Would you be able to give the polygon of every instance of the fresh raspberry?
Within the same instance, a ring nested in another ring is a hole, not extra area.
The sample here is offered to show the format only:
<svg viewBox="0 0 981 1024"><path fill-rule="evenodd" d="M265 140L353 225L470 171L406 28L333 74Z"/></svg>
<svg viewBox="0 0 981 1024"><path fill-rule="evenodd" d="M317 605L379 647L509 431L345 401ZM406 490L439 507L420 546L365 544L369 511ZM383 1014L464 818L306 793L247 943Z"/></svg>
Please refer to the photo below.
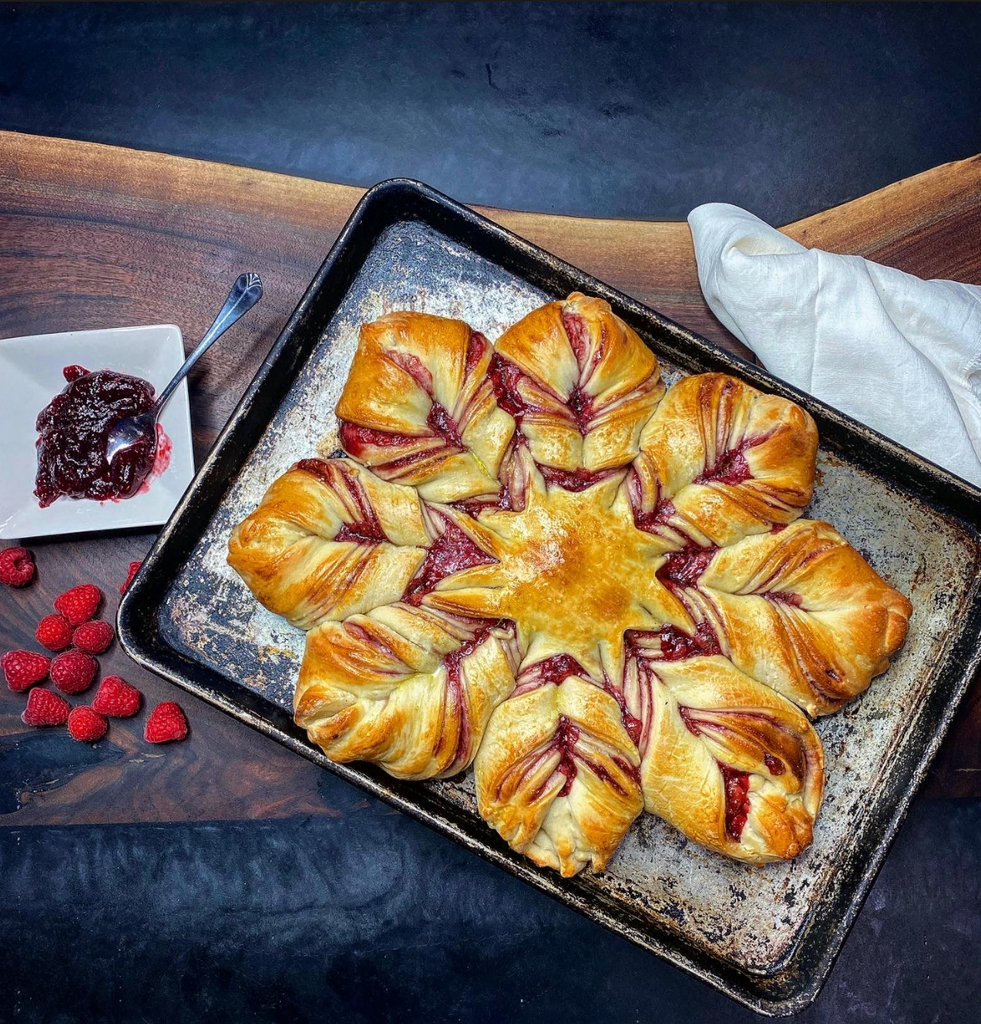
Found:
<svg viewBox="0 0 981 1024"><path fill-rule="evenodd" d="M0 581L10 586L19 587L26 585L33 577L35 573L35 566L31 552L24 547L11 547L3 550L0 554Z"/></svg>
<svg viewBox="0 0 981 1024"><path fill-rule="evenodd" d="M89 706L80 706L72 709L69 714L67 720L68 731L75 741L94 743L101 739L106 733L108 729L108 720Z"/></svg>
<svg viewBox="0 0 981 1024"><path fill-rule="evenodd" d="M144 732L144 739L151 743L160 743L184 740L188 733L188 726L186 718L182 710L176 702L163 702L155 707L150 714L146 722Z"/></svg>
<svg viewBox="0 0 981 1024"><path fill-rule="evenodd" d="M46 689L36 687L30 691L25 709L21 716L22 721L27 725L37 727L63 725L68 719L71 708L67 701L60 696Z"/></svg>
<svg viewBox="0 0 981 1024"><path fill-rule="evenodd" d="M84 584L72 588L59 596L54 603L55 609L63 614L72 626L77 626L93 618L102 599L101 591L92 584Z"/></svg>
<svg viewBox="0 0 981 1024"><path fill-rule="evenodd" d="M90 686L94 678L98 665L97 661L89 655L80 651L70 650L57 655L50 665L50 676L57 688L66 694L78 694Z"/></svg>
<svg viewBox="0 0 981 1024"><path fill-rule="evenodd" d="M37 652L22 650L16 650L5 653L0 659L0 667L3 671L9 688L16 692L22 692L44 679L48 673L51 659Z"/></svg>
<svg viewBox="0 0 981 1024"><path fill-rule="evenodd" d="M63 615L55 613L44 617L39 624L35 632L35 637L42 646L52 651L59 651L69 646L72 638L72 626Z"/></svg>
<svg viewBox="0 0 981 1024"><path fill-rule="evenodd" d="M74 647L89 654L100 654L106 651L112 642L114 634L112 627L106 622L99 620L93 620L76 627L73 633L72 640Z"/></svg>
<svg viewBox="0 0 981 1024"><path fill-rule="evenodd" d="M129 565L128 575L124 583L119 589L120 594L124 594L132 582L136 574L142 565L142 561L131 561Z"/></svg>
<svg viewBox="0 0 981 1024"><path fill-rule="evenodd" d="M4 583L9 587L23 587L34 579L34 555L26 548L5 548L0 553L0 582Z"/></svg>
<svg viewBox="0 0 981 1024"><path fill-rule="evenodd" d="M137 713L141 704L141 692L118 676L107 676L102 681L92 704L93 709L102 714L118 718L127 718Z"/></svg>

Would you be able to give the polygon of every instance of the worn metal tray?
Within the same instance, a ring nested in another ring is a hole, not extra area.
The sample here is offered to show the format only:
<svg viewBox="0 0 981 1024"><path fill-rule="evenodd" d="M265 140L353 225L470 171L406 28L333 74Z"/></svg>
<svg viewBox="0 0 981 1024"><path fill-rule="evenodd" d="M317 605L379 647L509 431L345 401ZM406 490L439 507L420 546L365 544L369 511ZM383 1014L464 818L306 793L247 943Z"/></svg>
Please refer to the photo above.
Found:
<svg viewBox="0 0 981 1024"><path fill-rule="evenodd" d="M120 605L118 626L123 647L138 662L463 844L550 895L763 1013L778 1015L799 1010L817 995L978 662L981 492L878 435L421 184L398 179L373 187L358 206ZM257 504L267 485L299 458L336 447L335 405L352 359L359 325L392 309L411 308L460 317L491 338L541 302L577 290L604 297L655 351L669 383L686 373L720 369L799 402L813 414L820 430L819 481L809 516L830 519L915 606L907 643L891 668L862 698L817 724L827 754L827 789L812 848L794 862L754 868L708 853L651 815L641 815L604 874L565 880L513 853L476 814L471 773L443 782L399 783L371 766L330 764L291 721L292 689L302 648L302 634L259 607L224 559L230 528Z"/></svg>

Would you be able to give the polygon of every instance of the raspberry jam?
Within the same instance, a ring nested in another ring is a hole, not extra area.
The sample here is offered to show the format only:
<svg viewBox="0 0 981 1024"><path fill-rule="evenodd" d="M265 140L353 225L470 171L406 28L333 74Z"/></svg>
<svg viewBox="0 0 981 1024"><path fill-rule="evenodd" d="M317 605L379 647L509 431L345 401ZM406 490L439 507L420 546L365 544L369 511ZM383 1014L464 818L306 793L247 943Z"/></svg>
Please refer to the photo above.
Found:
<svg viewBox="0 0 981 1024"><path fill-rule="evenodd" d="M481 550L473 540L449 519L444 518L444 530L430 548L423 563L407 587L401 599L411 605L418 606L426 595L433 591L442 579L469 568L495 561L493 557Z"/></svg>
<svg viewBox="0 0 981 1024"><path fill-rule="evenodd" d="M50 505L61 496L99 500L128 498L137 492L153 468L157 445L157 434L147 436L115 458L111 466L106 462L106 449L109 430L119 419L149 410L155 399L154 387L143 379L107 369L91 372L78 365L65 367L63 373L68 384L37 417L37 471L35 493L42 508Z"/></svg>
<svg viewBox="0 0 981 1024"><path fill-rule="evenodd" d="M565 716L560 714L554 744L560 753L560 760L554 771L565 776L565 781L557 796L562 797L568 795L576 778L578 771L577 765L573 756L573 752L580 736L580 730Z"/></svg>
<svg viewBox="0 0 981 1024"><path fill-rule="evenodd" d="M657 578L668 587L679 587L684 588L694 586L704 573L718 549L713 547L701 548L692 546L679 551L671 552L656 573Z"/></svg>
<svg viewBox="0 0 981 1024"><path fill-rule="evenodd" d="M751 809L749 797L749 775L719 761L718 765L723 777L725 796L725 823L726 831L732 840L739 841Z"/></svg>
<svg viewBox="0 0 981 1024"><path fill-rule="evenodd" d="M657 633L661 643L660 659L666 661L677 661L700 656L712 656L721 654L721 650L717 637L709 626L705 622L697 624L695 634L689 634L672 625L663 625Z"/></svg>
<svg viewBox="0 0 981 1024"><path fill-rule="evenodd" d="M559 685L570 676L578 676L584 678L588 678L587 674L577 660L568 654L558 654L545 659L535 664L532 669L542 683L551 683Z"/></svg>

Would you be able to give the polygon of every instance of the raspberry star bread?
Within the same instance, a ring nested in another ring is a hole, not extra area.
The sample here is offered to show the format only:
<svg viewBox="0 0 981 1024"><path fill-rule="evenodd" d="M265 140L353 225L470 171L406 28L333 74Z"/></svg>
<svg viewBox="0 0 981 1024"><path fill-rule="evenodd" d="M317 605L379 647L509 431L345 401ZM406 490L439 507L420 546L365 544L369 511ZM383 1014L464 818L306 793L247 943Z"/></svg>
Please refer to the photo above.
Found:
<svg viewBox="0 0 981 1024"><path fill-rule="evenodd" d="M295 720L333 761L367 760L404 779L446 778L474 765L478 811L514 849L568 877L585 868L602 871L636 817L646 808L710 849L754 864L798 855L810 842L825 778L822 747L808 717L832 712L866 688L904 642L911 608L829 524L799 518L813 492L817 432L805 410L722 374L693 375L665 390L656 357L604 301L576 294L533 311L493 344L461 321L400 311L365 326L337 412L345 458L303 460L274 482L255 511L232 531L228 558L261 603L308 633L295 698Z"/></svg>

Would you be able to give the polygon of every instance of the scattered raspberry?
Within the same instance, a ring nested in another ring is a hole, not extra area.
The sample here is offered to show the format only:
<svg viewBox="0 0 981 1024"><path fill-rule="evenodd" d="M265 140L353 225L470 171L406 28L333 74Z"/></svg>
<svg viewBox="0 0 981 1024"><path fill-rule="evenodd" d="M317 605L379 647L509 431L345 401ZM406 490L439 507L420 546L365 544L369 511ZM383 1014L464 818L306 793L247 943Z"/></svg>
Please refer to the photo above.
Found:
<svg viewBox="0 0 981 1024"><path fill-rule="evenodd" d="M144 737L147 742L154 743L160 743L184 740L188 733L188 726L186 718L181 708L174 702L163 702L155 707L150 714L145 725Z"/></svg>
<svg viewBox="0 0 981 1024"><path fill-rule="evenodd" d="M85 623L75 628L72 638L73 645L78 649L90 654L100 654L106 651L113 640L114 632L111 626L106 622L99 620L94 620Z"/></svg>
<svg viewBox="0 0 981 1024"><path fill-rule="evenodd" d="M129 565L128 575L123 585L119 589L120 594L124 594L132 582L137 572L142 565L142 561L131 561Z"/></svg>
<svg viewBox="0 0 981 1024"><path fill-rule="evenodd" d="M68 731L75 741L94 743L101 739L106 733L108 729L108 720L89 706L80 706L72 709L69 714L67 720Z"/></svg>
<svg viewBox="0 0 981 1024"><path fill-rule="evenodd" d="M36 639L42 646L52 651L61 651L70 644L72 637L72 628L70 623L63 615L55 613L44 617L39 624L35 632Z"/></svg>
<svg viewBox="0 0 981 1024"><path fill-rule="evenodd" d="M22 721L27 725L36 727L61 725L67 722L71 708L68 702L58 695L48 690L38 687L30 691L25 709L21 716Z"/></svg>
<svg viewBox="0 0 981 1024"><path fill-rule="evenodd" d="M48 673L51 659L37 652L22 650L16 650L5 653L0 659L0 667L3 671L8 687L15 692L22 692L44 679Z"/></svg>
<svg viewBox="0 0 981 1024"><path fill-rule="evenodd" d="M141 704L141 692L118 676L107 676L102 681L92 704L93 709L101 714L117 718L126 718L136 714Z"/></svg>
<svg viewBox="0 0 981 1024"><path fill-rule="evenodd" d="M21 547L11 547L0 551L0 581L10 586L19 587L26 585L33 577L35 573L35 566L32 553L28 549Z"/></svg>
<svg viewBox="0 0 981 1024"><path fill-rule="evenodd" d="M98 665L95 659L89 655L80 651L70 650L56 656L50 667L50 675L57 688L66 694L78 694L90 686L94 678Z"/></svg>
<svg viewBox="0 0 981 1024"><path fill-rule="evenodd" d="M63 614L72 626L77 626L93 618L102 599L101 591L92 584L84 584L72 588L58 597L54 603L55 609Z"/></svg>

